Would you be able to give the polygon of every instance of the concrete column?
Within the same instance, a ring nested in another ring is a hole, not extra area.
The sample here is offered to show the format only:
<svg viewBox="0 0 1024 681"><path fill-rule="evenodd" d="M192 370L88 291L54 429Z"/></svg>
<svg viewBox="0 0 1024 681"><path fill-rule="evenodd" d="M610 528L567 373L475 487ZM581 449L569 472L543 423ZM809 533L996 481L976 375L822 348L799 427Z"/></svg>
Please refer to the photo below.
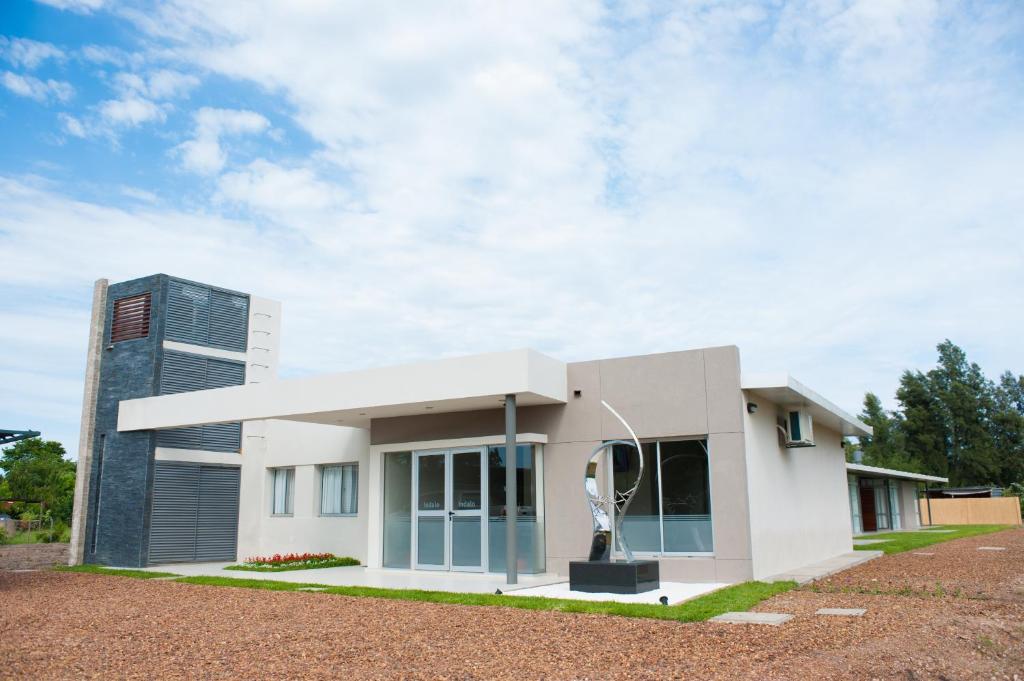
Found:
<svg viewBox="0 0 1024 681"><path fill-rule="evenodd" d="M508 394L505 398L506 484L506 569L507 584L512 585L517 584L517 515L518 511L517 482L517 449L516 394ZM485 514L481 521L488 521Z"/></svg>
<svg viewBox="0 0 1024 681"><path fill-rule="evenodd" d="M98 279L94 285L84 385L79 451L77 465L69 557L69 565L77 565L83 563L88 504L95 435L95 422L102 351L104 337L108 279Z"/></svg>

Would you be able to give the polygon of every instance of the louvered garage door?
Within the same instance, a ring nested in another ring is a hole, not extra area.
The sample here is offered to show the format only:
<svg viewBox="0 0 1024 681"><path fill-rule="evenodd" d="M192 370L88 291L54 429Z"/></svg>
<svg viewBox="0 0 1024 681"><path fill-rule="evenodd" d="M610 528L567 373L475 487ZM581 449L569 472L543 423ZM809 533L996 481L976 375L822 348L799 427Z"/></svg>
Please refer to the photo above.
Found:
<svg viewBox="0 0 1024 681"><path fill-rule="evenodd" d="M238 468L163 461L156 461L155 465L149 558L150 563L232 560L236 559L239 486L240 472Z"/></svg>

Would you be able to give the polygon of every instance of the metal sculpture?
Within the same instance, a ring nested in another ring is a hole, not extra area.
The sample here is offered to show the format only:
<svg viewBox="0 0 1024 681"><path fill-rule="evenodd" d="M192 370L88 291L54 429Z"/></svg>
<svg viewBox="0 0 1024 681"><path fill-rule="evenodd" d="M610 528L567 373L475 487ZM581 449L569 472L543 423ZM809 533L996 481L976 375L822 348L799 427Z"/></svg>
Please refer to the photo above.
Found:
<svg viewBox="0 0 1024 681"><path fill-rule="evenodd" d="M640 484L644 470L644 457L639 441L629 424L603 399L601 404L624 425L633 441L615 440L603 443L594 449L588 461L584 481L585 492L590 506L593 518L593 538L589 557L590 561L609 562L611 557L612 516L614 516L615 534L619 547L629 563L634 561L633 555L626 542L622 527L626 512ZM621 445L635 448L639 459L639 465L636 481L625 491L613 491L611 497L600 495L597 480L598 462L601 455L617 445Z"/></svg>

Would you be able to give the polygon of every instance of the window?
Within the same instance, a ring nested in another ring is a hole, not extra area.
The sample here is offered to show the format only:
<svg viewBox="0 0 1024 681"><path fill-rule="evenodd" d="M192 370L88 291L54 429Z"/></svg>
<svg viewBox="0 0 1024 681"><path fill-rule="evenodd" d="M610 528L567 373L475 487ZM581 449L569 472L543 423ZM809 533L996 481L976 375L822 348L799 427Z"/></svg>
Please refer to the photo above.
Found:
<svg viewBox="0 0 1024 681"><path fill-rule="evenodd" d="M643 443L644 473L636 494L627 510L622 526L629 548L636 553L709 553L713 551L708 456L705 441L700 440ZM616 491L625 491L635 481L638 465L637 455L633 447L620 445L613 447L611 459L611 475Z"/></svg>
<svg viewBox="0 0 1024 681"><path fill-rule="evenodd" d="M272 515L290 515L293 513L294 497L294 468L280 468L276 469L272 469Z"/></svg>
<svg viewBox="0 0 1024 681"><path fill-rule="evenodd" d="M326 466L321 469L321 515L329 516L334 515L356 515L358 507L358 466L353 464Z"/></svg>
<svg viewBox="0 0 1024 681"><path fill-rule="evenodd" d="M147 337L149 333L151 310L151 294L148 292L144 294L117 299L113 303L113 308L110 341L112 343Z"/></svg>

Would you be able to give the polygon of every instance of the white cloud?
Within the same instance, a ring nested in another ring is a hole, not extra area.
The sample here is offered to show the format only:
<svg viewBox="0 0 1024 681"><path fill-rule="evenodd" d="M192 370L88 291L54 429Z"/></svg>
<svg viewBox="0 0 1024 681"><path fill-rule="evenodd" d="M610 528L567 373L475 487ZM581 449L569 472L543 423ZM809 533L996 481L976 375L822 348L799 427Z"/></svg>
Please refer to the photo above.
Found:
<svg viewBox="0 0 1024 681"><path fill-rule="evenodd" d="M2 77L2 84L10 91L20 96L30 98L41 103L46 103L54 100L64 102L68 101L74 94L74 89L69 82L50 79L44 81L32 76L16 74L6 70Z"/></svg>
<svg viewBox="0 0 1024 681"><path fill-rule="evenodd" d="M114 126L129 127L134 127L150 121L163 121L166 117L166 112L157 104L147 99L134 95L128 95L121 99L103 101L98 108L98 112L102 120L106 123Z"/></svg>
<svg viewBox="0 0 1024 681"><path fill-rule="evenodd" d="M200 174L213 174L219 172L225 165L227 157L221 145L221 137L226 136L235 136L257 134L269 129L269 121L262 115L252 111L242 110L219 109L204 107L194 114L195 124L193 138L178 146L177 150L181 157L183 166L187 169Z"/></svg>
<svg viewBox="0 0 1024 681"><path fill-rule="evenodd" d="M88 14L107 6L107 0L35 0L38 2L63 10L67 10L79 13Z"/></svg>
<svg viewBox="0 0 1024 681"><path fill-rule="evenodd" d="M0 36L0 53L10 62L17 66L21 66L30 70L37 68L40 64L49 59L60 60L65 59L65 53L53 44L24 38L9 38Z"/></svg>
<svg viewBox="0 0 1024 681"><path fill-rule="evenodd" d="M219 198L242 204L285 221L301 213L316 213L340 207L344 197L337 186L319 179L314 170L307 168L286 168L260 158L240 170L223 174L218 180Z"/></svg>
<svg viewBox="0 0 1024 681"><path fill-rule="evenodd" d="M87 136L87 132L84 125L78 118L66 113L61 113L58 117L61 123L62 128L66 133L79 138L83 138Z"/></svg>

